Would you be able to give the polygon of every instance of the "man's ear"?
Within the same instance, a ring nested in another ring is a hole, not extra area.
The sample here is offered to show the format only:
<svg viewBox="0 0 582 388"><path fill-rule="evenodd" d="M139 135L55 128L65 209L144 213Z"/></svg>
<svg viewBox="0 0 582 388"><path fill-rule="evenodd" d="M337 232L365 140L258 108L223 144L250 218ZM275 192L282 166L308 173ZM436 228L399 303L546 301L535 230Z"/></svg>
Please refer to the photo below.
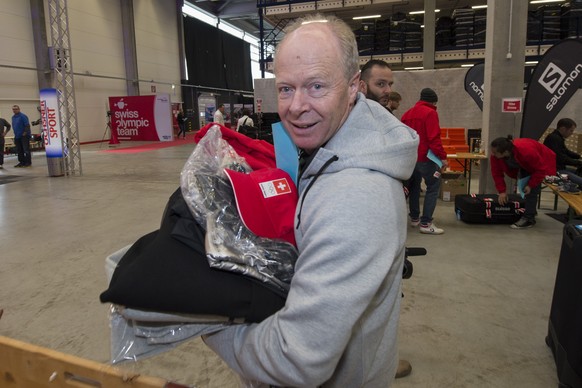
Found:
<svg viewBox="0 0 582 388"><path fill-rule="evenodd" d="M365 96L367 93L367 86L366 82L358 78L357 83L358 87L358 91L362 92Z"/></svg>

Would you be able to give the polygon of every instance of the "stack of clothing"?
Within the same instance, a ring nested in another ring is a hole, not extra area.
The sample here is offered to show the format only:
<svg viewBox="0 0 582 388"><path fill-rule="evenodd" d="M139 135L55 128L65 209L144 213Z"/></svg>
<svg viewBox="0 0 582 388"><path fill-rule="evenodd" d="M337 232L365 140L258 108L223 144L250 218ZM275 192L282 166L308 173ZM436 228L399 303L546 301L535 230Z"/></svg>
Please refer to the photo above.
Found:
<svg viewBox="0 0 582 388"><path fill-rule="evenodd" d="M284 306L298 253L291 234L296 200L296 189L286 191L274 206L262 198L256 198L255 192L239 192L235 198L232 182L251 191L251 185L244 186L260 175L276 176L279 180L288 177L284 171L276 169L273 145L263 141L251 139L230 129L213 124L202 129L198 144L182 170L180 187L170 197L163 215L159 229L139 238L135 243L109 256L105 262L110 282L108 288L100 296L101 303L111 303L110 316L112 333L111 344L111 363L141 358L165 351L187 339L217 331L229 325L248 322L260 322ZM289 203L288 210L283 214L270 214L281 207L281 201ZM244 209L246 218L242 219L239 209ZM264 205L262 213L255 204ZM247 202L240 202L243 196ZM249 199L255 201L249 206Z"/></svg>

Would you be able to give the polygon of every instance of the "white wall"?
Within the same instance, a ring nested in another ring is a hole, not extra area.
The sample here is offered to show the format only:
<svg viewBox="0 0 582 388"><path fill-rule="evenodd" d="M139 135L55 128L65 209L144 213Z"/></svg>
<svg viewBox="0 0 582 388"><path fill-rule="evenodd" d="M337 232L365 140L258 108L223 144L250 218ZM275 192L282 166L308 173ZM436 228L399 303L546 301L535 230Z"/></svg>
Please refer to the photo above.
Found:
<svg viewBox="0 0 582 388"><path fill-rule="evenodd" d="M37 119L38 92L36 68L36 63L30 17L29 1L11 0L0 0L0 65L11 66L23 69L0 67L0 117L10 120L12 113L11 107L14 103L20 105L22 112L28 114L32 120Z"/></svg>
<svg viewBox="0 0 582 388"><path fill-rule="evenodd" d="M79 136L81 142L99 141L103 138L107 121L106 116L108 97L126 95L125 68L122 33L120 0L68 0L68 14L72 64L75 75L74 80ZM156 93L169 93L173 102L181 102L177 18L175 12L175 3L165 0L134 0L134 10L137 58L139 79L149 81L140 83L141 95L153 94L150 86L155 85ZM19 104L32 121L39 117L36 108L39 96L29 2L24 0L0 0L0 46L2 50L0 57L0 116L10 120L12 104ZM48 1L45 1L45 16L48 24ZM49 46L51 45L49 28L48 33ZM34 127L32 132L37 132L39 127Z"/></svg>

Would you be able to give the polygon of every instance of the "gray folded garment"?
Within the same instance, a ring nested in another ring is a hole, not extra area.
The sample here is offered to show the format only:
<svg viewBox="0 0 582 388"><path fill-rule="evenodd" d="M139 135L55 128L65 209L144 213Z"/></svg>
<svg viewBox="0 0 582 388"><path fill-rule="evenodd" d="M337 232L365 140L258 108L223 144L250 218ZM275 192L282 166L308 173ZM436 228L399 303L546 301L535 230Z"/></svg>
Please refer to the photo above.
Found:
<svg viewBox="0 0 582 388"><path fill-rule="evenodd" d="M128 320L133 320L143 322L172 323L178 324L191 323L211 324L218 323L243 323L245 318L233 319L225 316L196 314L174 313L170 313L137 309L116 305L117 311L121 316Z"/></svg>
<svg viewBox="0 0 582 388"><path fill-rule="evenodd" d="M221 330L232 325L229 323L190 323L169 325L165 322L160 323L150 322L142 322L126 318L119 313L118 306L112 305L110 312L111 340L111 363L115 364L126 361L135 361L161 353L170 350L179 344L187 340L200 336L213 333Z"/></svg>

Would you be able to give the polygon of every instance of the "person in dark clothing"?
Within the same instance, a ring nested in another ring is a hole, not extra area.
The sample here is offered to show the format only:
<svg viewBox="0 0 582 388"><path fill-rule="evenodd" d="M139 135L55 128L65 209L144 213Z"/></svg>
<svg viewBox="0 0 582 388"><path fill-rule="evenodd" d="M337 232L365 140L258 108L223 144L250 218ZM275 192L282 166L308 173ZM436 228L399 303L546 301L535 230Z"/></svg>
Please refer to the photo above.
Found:
<svg viewBox="0 0 582 388"><path fill-rule="evenodd" d="M18 168L23 167L31 167L30 139L31 131L29 119L25 114L20 111L20 107L15 104L12 108L14 114L12 118L12 127L14 134L14 142L16 147L19 163L14 166Z"/></svg>
<svg viewBox="0 0 582 388"><path fill-rule="evenodd" d="M3 169L4 156L5 140L5 136L11 128L11 125L7 122L8 121L0 117L0 169Z"/></svg>
<svg viewBox="0 0 582 388"><path fill-rule="evenodd" d="M516 223L510 226L514 229L522 229L529 228L535 225L535 220L537 201L541 188L541 183L547 175L555 175L556 169L556 158L553 151L536 140L526 138L514 139L509 136L497 138L490 143L491 149L490 163L492 176L499 195L498 200L503 207L508 201L508 196L505 175L518 180L518 187L521 179L525 180L522 189L525 200L525 211L522 216Z"/></svg>
<svg viewBox="0 0 582 388"><path fill-rule="evenodd" d="M569 118L563 118L558 121L556 129L545 138L544 145L552 150L556 155L556 167L558 173L567 175L569 180L582 188L582 162L581 155L575 152L570 150L566 147L565 140L572 135L577 126L575 122ZM576 168L575 170L567 166L572 166Z"/></svg>
<svg viewBox="0 0 582 388"><path fill-rule="evenodd" d="M185 120L182 109L180 110L177 115L176 119L178 124L179 130L178 135L177 133L177 138L180 138L180 136L182 133L184 140L185 138L186 133L185 128Z"/></svg>

